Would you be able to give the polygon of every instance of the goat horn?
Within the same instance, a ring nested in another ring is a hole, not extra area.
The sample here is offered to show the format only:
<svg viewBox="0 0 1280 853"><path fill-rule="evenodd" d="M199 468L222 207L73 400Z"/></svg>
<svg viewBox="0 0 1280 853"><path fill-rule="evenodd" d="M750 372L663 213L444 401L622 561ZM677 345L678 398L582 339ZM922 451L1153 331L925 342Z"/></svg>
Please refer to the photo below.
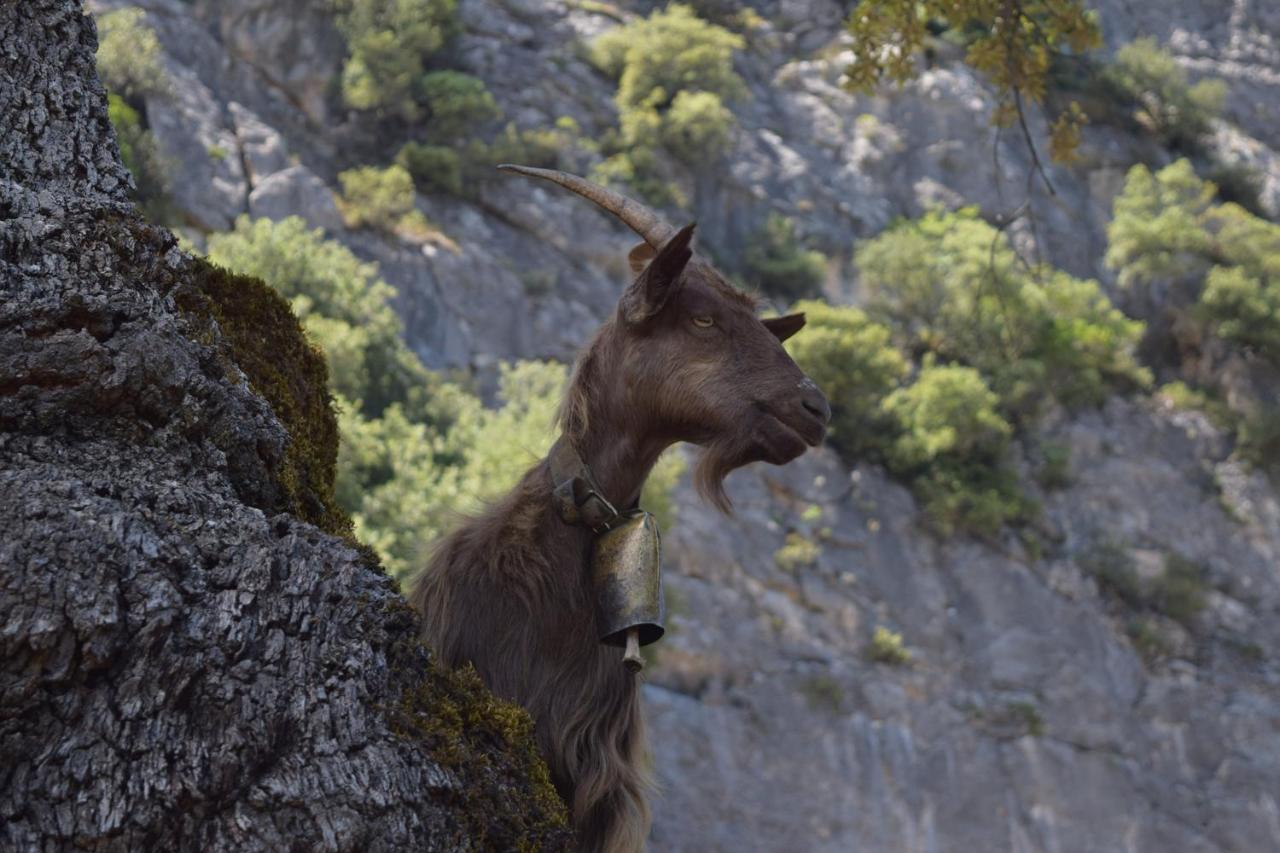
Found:
<svg viewBox="0 0 1280 853"><path fill-rule="evenodd" d="M500 164L497 169L547 180L566 188L587 199L614 215L656 249L661 247L676 231L668 224L653 210L641 203L582 178L565 172L510 164Z"/></svg>

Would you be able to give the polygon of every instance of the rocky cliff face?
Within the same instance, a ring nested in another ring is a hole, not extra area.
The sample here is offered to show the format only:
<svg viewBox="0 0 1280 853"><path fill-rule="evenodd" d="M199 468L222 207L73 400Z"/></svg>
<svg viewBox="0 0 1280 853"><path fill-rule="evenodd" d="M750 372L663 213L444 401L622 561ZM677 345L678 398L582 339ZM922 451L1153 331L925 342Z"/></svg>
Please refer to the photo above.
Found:
<svg viewBox="0 0 1280 853"><path fill-rule="evenodd" d="M411 612L390 582L349 539L349 523L331 509L336 433L323 360L306 342L287 304L259 281L237 280L181 253L169 232L143 223L125 197L126 184L94 69L95 30L76 2L44 1L0 7L0 528L0 603L0 847L10 850L101 849L477 849L565 844L564 814L533 749L528 718L498 705L471 680L434 671Z"/></svg>
<svg viewBox="0 0 1280 853"><path fill-rule="evenodd" d="M726 521L681 487L678 524L666 539L674 619L645 692L665 795L657 807L655 850L1263 850L1280 838L1280 670L1274 660L1280 648L1280 494L1263 478L1226 459L1225 439L1204 418L1140 397L1044 424L1021 445L1028 482L1041 444L1068 446L1072 466L1056 489L1041 491L1043 526L1024 541L943 541L929 534L909 494L872 467L850 471L824 451L786 469L753 468L730 479L738 515ZM413 246L345 229L332 200L348 121L324 93L343 56L331 27L309 2L138 0L160 37L177 92L146 104L160 143L179 162L174 197L184 217L198 228L225 229L236 215L303 216L378 264L399 293L410 343L429 365L480 367L508 357L569 357L613 303L631 237L578 200L513 179L485 183L473 200L420 196L418 205L457 247ZM1081 164L1050 169L1056 196L1026 182L1030 161L1022 140L989 127L990 95L981 80L945 56L904 89L866 97L842 91L840 24L849 6L820 0L753 3L764 22L736 63L752 94L733 108L740 124L721 167L684 181L705 247L732 257L773 209L794 218L802 235L834 258L826 290L834 300L857 299L857 275L846 263L854 240L937 204L1009 215L1027 203L1037 225L1013 224L1015 237L1067 271L1111 281L1101 264L1111 203L1131 162L1173 159L1146 139L1103 125L1087 130ZM582 42L651 5L461 0L460 64L486 81L510 119L533 128L569 115L592 137L614 123L612 85L583 61ZM1099 3L1108 50L1144 33L1162 40L1194 75L1225 78L1231 95L1212 144L1258 168L1262 206L1279 213L1280 16L1265 3L1188 1L1170 4ZM1142 603L1183 563L1200 567L1203 607L1180 619ZM901 632L910 663L867 656L875 627ZM818 546L788 572L774 556L793 533Z"/></svg>

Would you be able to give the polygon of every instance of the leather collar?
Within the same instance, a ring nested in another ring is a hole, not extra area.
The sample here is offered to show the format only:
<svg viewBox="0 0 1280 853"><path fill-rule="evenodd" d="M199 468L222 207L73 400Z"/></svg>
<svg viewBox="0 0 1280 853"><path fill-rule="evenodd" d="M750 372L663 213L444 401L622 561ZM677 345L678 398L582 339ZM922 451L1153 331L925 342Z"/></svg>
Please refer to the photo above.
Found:
<svg viewBox="0 0 1280 853"><path fill-rule="evenodd" d="M548 455L549 470L552 487L552 501L561 519L570 524L579 524L587 527L597 534L607 531L625 517L604 495L591 470L567 438L561 436L552 447Z"/></svg>

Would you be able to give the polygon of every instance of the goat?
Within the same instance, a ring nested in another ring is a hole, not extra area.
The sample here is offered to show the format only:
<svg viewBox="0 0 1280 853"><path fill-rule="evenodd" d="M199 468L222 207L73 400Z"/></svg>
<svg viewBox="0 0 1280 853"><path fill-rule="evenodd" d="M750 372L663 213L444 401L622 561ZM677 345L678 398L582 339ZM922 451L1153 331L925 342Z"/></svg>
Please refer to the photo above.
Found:
<svg viewBox="0 0 1280 853"><path fill-rule="evenodd" d="M506 170L550 180L583 196L615 215L644 239L628 256L636 277L576 363L558 418L562 434L590 468L605 497L617 508L634 506L651 468L664 449L681 440L704 448L692 475L700 493L723 512L731 510L722 482L729 472L754 460L784 465L821 441L831 414L826 399L780 345L804 325L803 314L760 320L755 300L731 285L690 248L694 225L677 231L641 204L570 174L526 167L501 166ZM600 644L589 563L593 534L588 528L567 523L552 509L550 464L546 458L534 465L508 494L442 538L416 582L410 598L423 618L423 636L449 667L471 663L493 693L528 709L554 785L569 807L581 851L638 851L650 827L646 795L652 784L640 710L638 678L622 664L616 647Z"/></svg>

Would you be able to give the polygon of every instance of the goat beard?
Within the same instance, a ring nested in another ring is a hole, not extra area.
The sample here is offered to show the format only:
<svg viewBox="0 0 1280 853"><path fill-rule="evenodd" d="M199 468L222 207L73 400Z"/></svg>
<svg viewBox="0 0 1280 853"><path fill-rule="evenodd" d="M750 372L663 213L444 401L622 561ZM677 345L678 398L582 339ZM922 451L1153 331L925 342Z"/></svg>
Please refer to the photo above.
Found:
<svg viewBox="0 0 1280 853"><path fill-rule="evenodd" d="M734 437L717 438L704 446L695 464L692 481L700 495L725 515L732 515L733 507L724 487L724 481L730 472L761 458L758 448L753 442Z"/></svg>

